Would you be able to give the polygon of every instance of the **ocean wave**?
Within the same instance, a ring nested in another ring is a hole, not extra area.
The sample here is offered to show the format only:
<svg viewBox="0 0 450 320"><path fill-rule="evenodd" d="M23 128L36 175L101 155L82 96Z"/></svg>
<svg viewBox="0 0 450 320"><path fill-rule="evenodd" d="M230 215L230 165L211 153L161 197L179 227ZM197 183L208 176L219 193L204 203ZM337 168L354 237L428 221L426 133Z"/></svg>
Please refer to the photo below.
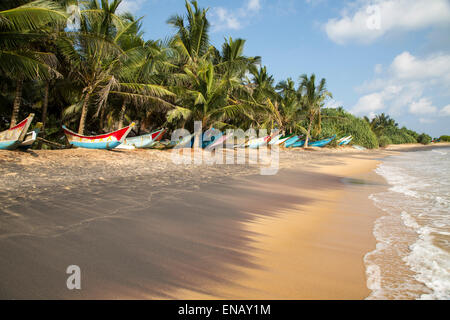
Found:
<svg viewBox="0 0 450 320"><path fill-rule="evenodd" d="M373 232L377 241L376 249L365 256L364 261L366 265L367 286L372 292L368 299L450 299L450 174L446 174L450 165L450 158L447 153L426 151L403 154L389 159L377 167L376 172L387 180L390 186L388 192L370 195L371 199L375 205L384 211L385 215L376 220Z"/></svg>

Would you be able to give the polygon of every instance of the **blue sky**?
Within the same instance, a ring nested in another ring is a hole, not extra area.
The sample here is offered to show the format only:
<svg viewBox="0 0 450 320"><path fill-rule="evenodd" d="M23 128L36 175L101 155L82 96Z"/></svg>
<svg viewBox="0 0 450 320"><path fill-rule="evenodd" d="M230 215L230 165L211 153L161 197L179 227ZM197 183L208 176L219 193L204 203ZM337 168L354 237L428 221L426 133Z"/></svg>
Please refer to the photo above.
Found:
<svg viewBox="0 0 450 320"><path fill-rule="evenodd" d="M292 77L295 81L303 73L315 73L317 77L325 77L335 99L329 102L329 106L341 106L359 116L384 112L393 116L401 126L405 125L415 130L437 136L450 133L450 0L362 0L346 1L322 0L198 0L200 6L209 8L208 17L211 23L211 42L220 49L225 37L242 38L247 40L245 54L249 56L262 56L262 62L277 81ZM175 32L166 22L172 14L185 14L184 0L123 0L122 10L128 10L139 16L144 16L145 37L151 39L166 38Z"/></svg>

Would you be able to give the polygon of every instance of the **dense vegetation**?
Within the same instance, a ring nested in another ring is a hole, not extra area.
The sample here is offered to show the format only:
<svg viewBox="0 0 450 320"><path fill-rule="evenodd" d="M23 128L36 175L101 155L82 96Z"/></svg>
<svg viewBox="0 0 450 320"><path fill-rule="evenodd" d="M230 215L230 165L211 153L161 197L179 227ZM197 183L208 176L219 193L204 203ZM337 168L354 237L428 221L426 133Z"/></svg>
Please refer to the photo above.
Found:
<svg viewBox="0 0 450 320"><path fill-rule="evenodd" d="M182 127L192 130L194 120L201 121L204 128L250 128L279 129L287 133L306 135L306 147L311 137L317 139L334 135L354 135L353 143L372 148L391 143L429 142L428 137L398 126L393 120L383 114L371 120L358 118L342 109L324 109L325 101L333 95L327 90L325 79L316 80L316 75L301 75L297 82L290 78L276 84L259 57L244 56L245 39L226 39L219 50L209 42L209 25L205 9L199 8L196 1L186 2L186 14L171 16L167 22L175 29L175 35L167 40L144 40L141 20L128 13L117 13L122 0L94 0L82 1L60 0L2 0L0 4L0 130L12 126L32 111L43 124L43 135L49 140L63 142L61 124L77 129L80 134L90 134L106 132L120 128L134 120L138 123L135 134L161 127L172 129ZM76 28L68 28L67 18L74 22L72 13L79 13L80 23ZM70 7L74 3L79 7Z"/></svg>

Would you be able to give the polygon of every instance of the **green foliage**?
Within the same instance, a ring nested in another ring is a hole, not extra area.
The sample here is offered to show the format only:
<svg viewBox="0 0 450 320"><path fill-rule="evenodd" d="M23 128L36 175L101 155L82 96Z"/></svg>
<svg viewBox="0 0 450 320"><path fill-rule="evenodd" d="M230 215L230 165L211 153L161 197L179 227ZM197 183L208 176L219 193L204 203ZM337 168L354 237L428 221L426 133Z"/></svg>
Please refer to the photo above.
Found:
<svg viewBox="0 0 450 320"><path fill-rule="evenodd" d="M445 142L450 142L450 136L448 135L442 135L439 139L440 141Z"/></svg>
<svg viewBox="0 0 450 320"><path fill-rule="evenodd" d="M404 130L397 128L399 127L393 126L392 126L385 128L383 131L383 135L389 137L392 142L392 144L399 144L416 143L417 141L414 137L409 134Z"/></svg>
<svg viewBox="0 0 450 320"><path fill-rule="evenodd" d="M379 136L378 142L380 147L386 147L388 145L392 144L392 140L387 136L381 136L380 138Z"/></svg>
<svg viewBox="0 0 450 320"><path fill-rule="evenodd" d="M335 109L327 108L322 110L322 129L321 133L318 137L318 139L329 137L336 133L338 138L345 136L352 135L353 139L352 144L356 144L372 149L378 147L378 141L376 135L372 132L368 123L362 119L354 116L341 108Z"/></svg>
<svg viewBox="0 0 450 320"><path fill-rule="evenodd" d="M427 134L424 133L420 134L417 138L417 142L418 142L425 145L430 144L432 140L431 136L430 136Z"/></svg>

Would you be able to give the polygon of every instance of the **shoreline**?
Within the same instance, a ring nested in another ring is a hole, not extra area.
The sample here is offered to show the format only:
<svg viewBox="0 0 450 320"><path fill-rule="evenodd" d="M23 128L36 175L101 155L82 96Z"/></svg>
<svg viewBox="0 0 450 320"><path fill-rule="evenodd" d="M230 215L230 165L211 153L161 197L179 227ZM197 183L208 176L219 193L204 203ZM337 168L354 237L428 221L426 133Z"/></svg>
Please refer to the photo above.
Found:
<svg viewBox="0 0 450 320"><path fill-rule="evenodd" d="M257 267L237 267L235 271L237 275L230 283L209 286L205 285L201 291L189 290L178 290L173 295L179 299L234 299L315 300L331 299L335 300L364 299L371 293L366 284L364 257L367 253L375 249L376 241L372 232L375 220L382 215L382 211L373 205L367 197L372 193L386 189L385 180L373 172L379 161L370 157L362 159L348 158L338 160L342 163L332 165L324 164L308 168L303 171L289 169L280 174L285 183L291 177L299 177L307 171L313 172L305 181L318 185L310 190L301 186L294 187L289 194L293 196L302 195L303 199L301 204L280 208L271 215L257 216L253 221L244 223L245 228L252 236L253 245L250 255ZM246 180L247 185L252 183L254 177ZM324 183L330 184L329 188L323 188ZM204 294L210 292L215 294Z"/></svg>
<svg viewBox="0 0 450 320"><path fill-rule="evenodd" d="M364 299L368 294L363 257L376 246L372 231L374 221L382 213L368 198L368 194L386 188L386 183L372 171L380 158L399 153L391 150L361 151L354 150L282 152L280 158L281 170L276 176L260 176L253 166L171 166L170 154L151 151L134 151L132 159L127 151L114 153L71 149L64 151L25 153L0 154L1 169L8 173L2 177L6 190L1 191L0 218L3 226L0 230L0 297L8 299L43 298L80 299L292 299ZM79 264L84 273L85 286L78 294L65 289L65 268L71 264ZM105 159L110 159L113 174L108 176L104 166ZM17 189L25 186L26 193L17 194ZM21 161L10 162L16 155Z"/></svg>

